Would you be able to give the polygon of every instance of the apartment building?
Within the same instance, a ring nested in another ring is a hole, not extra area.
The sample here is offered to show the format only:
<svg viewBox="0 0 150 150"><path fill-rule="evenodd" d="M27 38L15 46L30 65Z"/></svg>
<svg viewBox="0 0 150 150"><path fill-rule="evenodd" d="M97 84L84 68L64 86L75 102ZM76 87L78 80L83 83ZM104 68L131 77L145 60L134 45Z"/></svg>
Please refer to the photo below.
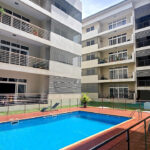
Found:
<svg viewBox="0 0 150 150"><path fill-rule="evenodd" d="M102 98L113 98L118 101L118 100L124 102L125 99L128 102L134 102L139 101L150 100L150 50L149 37L150 22L149 18L150 14L150 0L144 0L142 1L138 0L124 0L124 1L106 9L84 19L83 18L82 37L82 92L87 92L92 99L98 100Z"/></svg>
<svg viewBox="0 0 150 150"><path fill-rule="evenodd" d="M82 14L82 8L80 0L0 0L0 97L4 98L3 96L8 94L15 95L22 95L27 99L31 97L35 99L43 96L43 95L50 99L80 98L81 88L81 50Z"/></svg>

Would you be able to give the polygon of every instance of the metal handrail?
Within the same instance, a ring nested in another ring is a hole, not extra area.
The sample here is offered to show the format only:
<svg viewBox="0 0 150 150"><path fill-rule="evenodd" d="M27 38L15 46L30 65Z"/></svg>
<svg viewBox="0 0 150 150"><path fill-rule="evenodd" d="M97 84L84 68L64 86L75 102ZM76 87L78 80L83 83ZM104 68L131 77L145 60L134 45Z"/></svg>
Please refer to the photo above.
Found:
<svg viewBox="0 0 150 150"><path fill-rule="evenodd" d="M112 141L118 137L124 134L125 133L127 133L127 142L130 142L129 139L129 130L140 124L144 122L144 127L146 127L145 123L146 125L146 120L150 119L150 116L148 116L148 117L138 122L125 130L121 131L120 133L115 135L112 137L108 139L103 142L102 142L99 144L91 148L90 150L97 150L108 143ZM130 144L131 143L128 143L128 150L129 150Z"/></svg>
<svg viewBox="0 0 150 150"><path fill-rule="evenodd" d="M137 65L138 67L145 66L150 66L150 59L147 59L143 60L139 60L137 61Z"/></svg>
<svg viewBox="0 0 150 150"><path fill-rule="evenodd" d="M129 55L125 58L121 58L123 59L119 58L115 60L112 60L112 62L109 58L99 59L98 63L100 64L109 63L120 61L128 60L132 59L132 55Z"/></svg>
<svg viewBox="0 0 150 150"><path fill-rule="evenodd" d="M1 50L0 48L0 62L12 64L23 66L26 66L34 68L44 69L49 70L49 61L44 59L39 58L27 55L25 55L18 53L8 51L4 50Z"/></svg>
<svg viewBox="0 0 150 150"><path fill-rule="evenodd" d="M7 25L11 26L15 28L23 31L34 35L45 39L48 40L49 40L50 36L50 32L40 27L33 24L31 24L31 23L21 19L10 14L5 12L6 13L1 14L0 12L0 22Z"/></svg>
<svg viewBox="0 0 150 150"><path fill-rule="evenodd" d="M138 86L150 86L150 80L138 80Z"/></svg>
<svg viewBox="0 0 150 150"><path fill-rule="evenodd" d="M136 47L139 48L146 46L149 46L150 44L150 39L148 40L145 39L145 40L140 39L140 41L136 41Z"/></svg>
<svg viewBox="0 0 150 150"><path fill-rule="evenodd" d="M142 28L150 26L150 20L147 20L140 23L137 23L136 27L137 25L137 29L142 29Z"/></svg>
<svg viewBox="0 0 150 150"><path fill-rule="evenodd" d="M119 73L115 75L112 77L111 77L109 73L107 74L101 74L101 77L100 75L99 80L109 80L122 79L129 79L133 78L134 72L128 72L126 75L125 73L119 74Z"/></svg>

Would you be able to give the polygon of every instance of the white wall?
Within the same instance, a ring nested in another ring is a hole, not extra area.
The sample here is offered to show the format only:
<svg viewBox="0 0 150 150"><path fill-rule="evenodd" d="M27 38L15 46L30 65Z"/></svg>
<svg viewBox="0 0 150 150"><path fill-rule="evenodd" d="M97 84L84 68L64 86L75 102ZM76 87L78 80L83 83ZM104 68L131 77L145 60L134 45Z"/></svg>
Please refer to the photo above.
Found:
<svg viewBox="0 0 150 150"><path fill-rule="evenodd" d="M81 27L82 29L82 24L78 21L76 20L72 17L68 15L53 5L52 5L51 9L52 17L56 20L67 26L72 29L80 33L82 33Z"/></svg>
<svg viewBox="0 0 150 150"><path fill-rule="evenodd" d="M61 63L54 61L50 61L50 75L59 76L71 78L81 79L81 69L80 67L76 67L71 65Z"/></svg>
<svg viewBox="0 0 150 150"><path fill-rule="evenodd" d="M63 37L52 32L51 33L51 44L52 46L57 48L60 49L67 51L71 53L78 54L76 55L81 55L81 45L74 42Z"/></svg>

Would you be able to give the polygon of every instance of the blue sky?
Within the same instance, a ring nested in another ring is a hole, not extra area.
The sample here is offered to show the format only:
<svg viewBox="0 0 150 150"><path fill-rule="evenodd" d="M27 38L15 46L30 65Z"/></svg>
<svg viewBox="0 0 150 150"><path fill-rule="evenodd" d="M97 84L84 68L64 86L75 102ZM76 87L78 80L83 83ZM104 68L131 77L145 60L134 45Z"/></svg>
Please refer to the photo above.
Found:
<svg viewBox="0 0 150 150"><path fill-rule="evenodd" d="M118 3L124 0L82 0L83 12L83 18L87 17L99 11L109 7Z"/></svg>

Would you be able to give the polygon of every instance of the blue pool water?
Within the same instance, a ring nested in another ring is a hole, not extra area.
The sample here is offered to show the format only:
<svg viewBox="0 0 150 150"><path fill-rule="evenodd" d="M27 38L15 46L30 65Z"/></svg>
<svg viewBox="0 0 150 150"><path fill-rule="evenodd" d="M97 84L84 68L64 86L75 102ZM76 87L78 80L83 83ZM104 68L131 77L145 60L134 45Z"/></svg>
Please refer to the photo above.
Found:
<svg viewBox="0 0 150 150"><path fill-rule="evenodd" d="M0 126L0 150L57 150L64 147L74 143L85 138L97 133L114 126L131 118L115 116L100 114L85 112L81 111L77 111L71 113L61 114L57 116L49 116L45 118L43 117L32 119L18 121L20 122L17 124L12 125L10 122L6 123L1 123Z"/></svg>

